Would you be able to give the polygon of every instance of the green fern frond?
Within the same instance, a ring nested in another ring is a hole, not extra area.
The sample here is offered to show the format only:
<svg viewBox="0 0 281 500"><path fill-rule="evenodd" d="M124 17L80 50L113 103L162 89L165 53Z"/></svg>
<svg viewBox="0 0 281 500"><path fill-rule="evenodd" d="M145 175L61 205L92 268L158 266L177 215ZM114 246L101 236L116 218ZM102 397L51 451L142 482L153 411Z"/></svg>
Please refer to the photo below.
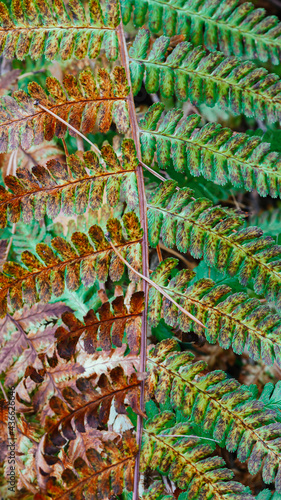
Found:
<svg viewBox="0 0 281 500"><path fill-rule="evenodd" d="M141 469L143 473L148 467L153 470L157 469L161 473L168 476L181 490L185 490L181 497L184 500L198 498L215 498L219 500L228 500L230 492L232 500L253 500L250 490L241 484L230 481L234 476L233 472L226 468L224 460L217 456L213 456L214 443L210 444L193 436L189 436L192 432L189 424L184 423L170 411L163 411L158 415L146 422L144 431L141 458ZM148 499L160 498L149 495Z"/></svg>
<svg viewBox="0 0 281 500"><path fill-rule="evenodd" d="M135 147L133 141L129 139L125 139L122 144L122 160L120 161L110 145L102 147L101 152L103 163L101 163L94 152L88 151L84 155L74 154L67 157L67 165L55 160L48 161L45 167L37 166L33 167L31 172L24 168L17 169L16 176L9 175L4 179L7 189L0 186L0 227L6 227L8 216L10 221L15 224L21 219L28 225L33 219L42 220L46 213L52 220L62 211L63 215L84 214L89 207L93 210L100 207L105 203L112 207L116 206L120 199L120 195L126 193L126 201L128 209L132 210L138 208L138 195L135 171L138 164Z"/></svg>
<svg viewBox="0 0 281 500"><path fill-rule="evenodd" d="M172 0L121 0L121 7L123 20L126 25L131 18L132 6L134 6L134 24L138 27L143 26L147 17L150 31L157 34L163 29L164 35L171 36L182 34L195 45L205 45L208 50L213 51L219 49L227 55L245 56L249 59L259 59L264 62L271 58L273 64L278 65L280 61L281 45L281 24L276 16L266 16L266 12L263 8L255 9L253 4L249 2L240 4L238 0L221 2L217 0L211 3L206 0L188 1L182 0L178 1Z"/></svg>
<svg viewBox="0 0 281 500"><path fill-rule="evenodd" d="M197 176L202 175L207 179L221 185L231 182L234 187L245 189L249 191L256 189L261 196L281 197L281 158L280 153L270 152L270 144L264 142L258 137L234 133L228 128L223 128L218 124L209 123L198 129L202 117L194 114L182 120L183 112L179 109L170 110L163 118L159 118L164 108L162 103L157 103L150 107L140 122L140 137L143 161L150 166L156 150L157 161L161 169L167 169L172 165L177 172L184 172L188 169L192 175Z"/></svg>
<svg viewBox="0 0 281 500"><path fill-rule="evenodd" d="M165 488L164 484L160 481L155 481L149 488L142 496L142 500L173 500L174 496L173 495L165 494Z"/></svg>
<svg viewBox="0 0 281 500"><path fill-rule="evenodd" d="M256 500L281 500L281 494L279 493L268 490L264 490L258 494L256 498Z"/></svg>
<svg viewBox="0 0 281 500"><path fill-rule="evenodd" d="M49 109L72 126L86 135L92 132L95 125L98 127L99 131L104 133L108 131L113 120L119 132L125 133L129 126L129 120L126 99L129 91L124 68L116 66L113 70L112 75L105 69L99 69L96 81L91 70L86 69L79 73L78 82L72 74L65 74L63 81L63 87L57 79L49 76L46 80L46 86L49 96L38 83L33 82L28 85L29 95L21 90L15 92L10 96L5 96L0 99L1 110L0 125L0 153L14 150L21 146L24 150L28 150L32 144L41 144L44 139L51 140L55 135L60 138L64 137L68 127L39 107L38 103ZM77 136L71 129L68 133L72 136Z"/></svg>
<svg viewBox="0 0 281 500"><path fill-rule="evenodd" d="M267 383L264 387L261 395L259 399L264 405L265 409L272 410L276 412L277 413L277 417L280 421L281 417L281 381L278 381L275 385L271 383Z"/></svg>
<svg viewBox="0 0 281 500"><path fill-rule="evenodd" d="M19 0L12 0L10 12L4 2L0 3L0 27L1 52L5 58L10 59L16 58L22 60L29 55L33 59L37 59L44 55L47 59L52 60L58 57L64 60L74 57L81 60L87 56L92 59L98 56L102 47L105 51L108 59L116 60L118 56L118 39L115 29L119 23L120 19L118 4L105 0L102 10L99 0L91 0L88 4L87 14L80 0L71 0L67 3L62 0L30 0L26 2Z"/></svg>
<svg viewBox="0 0 281 500"><path fill-rule="evenodd" d="M150 289L149 302L149 322L154 328L158 324L162 316L169 326L178 327L185 332L194 331L203 335L212 345L218 341L222 348L228 349L231 345L235 353L240 354L247 348L251 357L255 360L261 359L270 366L276 360L281 367L281 319L279 315L273 314L271 309L256 299L249 299L248 295L243 293L236 293L227 285L217 285L212 280L204 278L192 283L195 273L188 270L182 270L169 280L170 274L177 264L177 259L169 258L162 262L153 273L151 279L162 287L178 302L188 311L204 324L205 329L196 324L185 315L181 314L177 308L167 300L155 289Z"/></svg>
<svg viewBox="0 0 281 500"><path fill-rule="evenodd" d="M263 236L262 230L255 226L239 229L244 220L233 211L229 212L218 206L214 206L210 200L203 198L194 199L192 190L185 188L176 190L177 186L174 181L165 181L151 197L148 203L148 219L149 241L154 248L157 244L161 235L165 246L170 247L176 246L182 252L190 251L194 258L203 258L209 266L217 268L221 272L226 272L232 276L237 276L240 282L244 286L253 284L254 289L257 294L267 296L268 300L274 301L280 310L281 304L281 249L270 236Z"/></svg>
<svg viewBox="0 0 281 500"><path fill-rule="evenodd" d="M206 374L207 364L203 361L193 362L194 354L186 352L179 353L177 343L172 340L162 342L148 354L149 377L147 381L148 395L154 398L160 407L161 415L158 419L158 424L161 434L166 433L162 430L161 419L165 411L175 410L177 415L181 412L189 420L189 424L198 425L205 435L210 435L218 442L221 447L225 447L232 452L237 452L238 459L242 462L248 461L248 469L251 474L255 474L262 468L263 480L267 483L275 482L276 491L281 491L280 473L281 469L281 423L276 421L274 412L265 411L262 403L255 399L251 390L245 386L240 385L235 379L229 379L223 371L217 370ZM173 431L174 435L181 432ZM168 466L169 461L168 456L166 462Z"/></svg>
<svg viewBox="0 0 281 500"><path fill-rule="evenodd" d="M102 230L99 226L92 226L89 230L89 238L85 233L77 232L73 233L71 240L72 245L65 239L61 237L54 237L51 242L52 247L40 242L36 247L37 256L28 251L23 252L21 256L22 265L12 262L6 262L3 266L3 273L0 273L0 318L5 315L7 308L7 295L9 295L12 307L20 309L23 303L31 305L39 301L44 302L50 301L53 293L56 298L63 294L65 286L71 291L78 290L81 281L85 288L93 285L96 279L104 283L109 275L112 281L120 280L124 271L124 263L115 255ZM142 232L137 218L133 212L125 214L122 221L124 229L127 235L124 239L122 224L116 219L109 219L107 223L107 230L112 241L136 270L141 271L141 244ZM129 276L132 281L138 281L137 275L129 270Z"/></svg>
<svg viewBox="0 0 281 500"><path fill-rule="evenodd" d="M253 116L259 119L271 122L279 121L281 116L281 81L277 75L268 73L266 69L257 67L253 62L247 61L243 62L234 56L226 57L222 52L213 52L208 55L201 47L195 47L187 42L180 42L173 51L167 54L170 41L169 37L161 36L155 41L150 51L148 50L150 38L147 30L141 29L138 34L129 52L131 58L130 67L133 93L137 94L144 78L146 90L150 93L160 92L163 97L169 98L175 94L180 101L188 100L197 105L203 103L211 107L217 104L221 107L229 109L234 114L244 114L249 117Z"/></svg>

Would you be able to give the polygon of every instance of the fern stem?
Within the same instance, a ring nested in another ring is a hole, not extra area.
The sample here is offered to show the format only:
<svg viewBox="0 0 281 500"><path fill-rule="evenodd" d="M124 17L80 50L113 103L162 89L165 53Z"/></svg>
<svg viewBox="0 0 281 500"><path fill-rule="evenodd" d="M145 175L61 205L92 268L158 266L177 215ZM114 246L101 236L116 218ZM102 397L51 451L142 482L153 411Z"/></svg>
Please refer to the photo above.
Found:
<svg viewBox="0 0 281 500"><path fill-rule="evenodd" d="M145 281L151 286L157 290L162 295L167 299L173 303L180 311L189 317L203 328L206 328L199 320L185 309L173 299L172 298L163 288L154 282L149 278L140 273L130 265L128 261L125 259L109 239L108 240L109 242L114 251L120 259L128 267L138 276L142 278Z"/></svg>
<svg viewBox="0 0 281 500"><path fill-rule="evenodd" d="M60 117L44 106L39 103L40 102L35 101L34 104L35 105L36 105L54 117L65 125L80 136L83 139L89 143L93 148L96 153L97 153L100 157L101 153L97 146L92 143L89 139L74 127Z"/></svg>
<svg viewBox="0 0 281 500"><path fill-rule="evenodd" d="M147 278L143 280L144 302L144 308L142 324L141 337L140 368L141 373L146 371L146 357L147 335L148 292L148 285L147 280L149 276L148 236L147 215L147 210L145 190L142 166L138 124L136 115L129 67L129 59L126 44L123 26L122 15L117 30L121 60L122 65L125 69L127 81L130 87L130 92L127 98L130 122L132 129L132 137L135 143L139 162L136 172L139 197L140 215L141 225L143 229L142 252L142 260L143 274L142 278ZM138 451L135 462L133 500L139 500L139 495L140 458L141 440L142 442L143 416L138 416L137 423L137 441ZM144 412L144 380L141 381L140 396L140 407ZM121 12L121 4L120 9Z"/></svg>

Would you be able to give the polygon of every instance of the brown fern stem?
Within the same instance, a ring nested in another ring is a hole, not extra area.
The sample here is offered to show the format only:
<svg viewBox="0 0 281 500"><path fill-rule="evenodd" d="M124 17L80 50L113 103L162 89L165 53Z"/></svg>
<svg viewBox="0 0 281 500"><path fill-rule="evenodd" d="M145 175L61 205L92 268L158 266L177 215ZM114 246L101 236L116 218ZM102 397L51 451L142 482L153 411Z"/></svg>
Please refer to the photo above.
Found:
<svg viewBox="0 0 281 500"><path fill-rule="evenodd" d="M143 172L141 161L141 151L140 146L138 125L135 110L128 60L128 56L123 26L122 16L117 30L120 50L121 62L125 70L128 83L130 87L130 92L127 98L130 122L132 133L132 137L135 143L138 158L140 162L137 168L137 177L139 200L141 225L144 232L142 243L142 253L143 275L149 279L148 237L147 222L147 210ZM143 280L143 288L145 300L145 306L143 316L141 338L140 371L145 373L146 367L146 355L147 333L147 319L148 297L148 283ZM143 425L143 417L138 416L137 429L137 443L139 451L136 457L134 477L134 481L133 500L138 500L139 496L139 487L140 453ZM140 408L144 411L144 380L141 383Z"/></svg>

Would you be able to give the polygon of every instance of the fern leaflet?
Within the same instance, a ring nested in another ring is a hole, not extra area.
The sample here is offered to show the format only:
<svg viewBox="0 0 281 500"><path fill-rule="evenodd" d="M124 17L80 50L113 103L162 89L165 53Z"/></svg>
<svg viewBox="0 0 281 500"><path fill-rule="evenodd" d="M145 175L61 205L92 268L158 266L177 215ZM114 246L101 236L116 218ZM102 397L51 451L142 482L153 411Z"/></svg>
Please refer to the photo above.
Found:
<svg viewBox="0 0 281 500"><path fill-rule="evenodd" d="M40 85L35 82L30 83L28 87L29 95L21 90L14 92L12 96L5 96L1 98L0 137L0 152L13 151L21 145L26 151L33 144L40 144L44 139L51 140L55 135L62 139L65 135L68 127L46 112L41 110L36 104L41 103L75 128L85 134L89 134L96 124L100 132L107 132L113 120L118 130L123 133L127 131L129 124L127 105L125 100L129 90L123 68L116 66L111 77L106 69L99 70L97 82L89 68L84 70L79 75L79 85L73 75L65 74L63 81L63 88L58 80L52 77L46 78L46 87L51 95L47 95ZM75 132L69 131L70 135L75 136Z"/></svg>
<svg viewBox="0 0 281 500"><path fill-rule="evenodd" d="M46 213L51 219L55 219L61 211L64 215L83 214L89 207L94 210L98 208L105 203L112 207L116 206L120 199L120 193L126 193L126 200L129 210L137 209L138 205L137 183L135 173L138 162L134 144L130 139L125 139L122 144L122 157L121 162L110 145L104 146L101 150L102 164L94 152L90 151L84 153L82 158L77 153L67 157L67 165L56 160L47 161L46 167L37 166L33 167L31 172L24 168L18 168L16 176L8 175L4 180L7 187L11 191L0 186L0 226L5 227L7 223L8 213L10 222L15 223L22 219L24 223L28 224L34 219L39 220L43 219Z"/></svg>
<svg viewBox="0 0 281 500"><path fill-rule="evenodd" d="M210 343L218 343L227 350L231 345L235 353L241 354L247 346L251 358L257 360L261 358L265 363L270 365L276 360L281 367L281 341L280 337L281 319L279 315L273 314L270 308L264 305L257 299L249 299L245 293L234 293L228 285L217 285L210 279L201 279L193 283L190 283L195 274L188 270L179 271L168 283L168 278L172 270L177 264L177 259L169 258L161 263L152 275L152 279L167 290L172 296L177 298L186 309L205 325L206 329L194 324L187 316L181 315L169 301L163 299L157 290L150 290L149 308L150 314L149 320L152 326L156 326L159 322L163 313L165 322L172 327L179 326L182 331L194 331L204 335Z"/></svg>
<svg viewBox="0 0 281 500"><path fill-rule="evenodd" d="M217 456L213 456L214 445L189 436L191 428L189 424L184 423L175 417L174 413L167 411L163 411L158 415L146 422L142 448L142 472L149 466L152 470L157 469L163 474L167 475L180 489L186 492L180 496L185 500L198 497L203 498L215 498L219 500L225 500L229 497L228 493L232 492L232 499L237 500L253 500L250 490L238 483L231 482L233 472L224 467L224 460ZM148 495L148 499L160 497Z"/></svg>
<svg viewBox="0 0 281 500"><path fill-rule="evenodd" d="M87 15L82 4L79 0L71 0L67 3L62 0L52 0L49 4L48 0L30 0L23 2L19 0L11 0L11 14L4 2L0 2L0 29L1 51L6 59L16 58L22 60L29 55L33 59L37 59L44 55L47 59L52 60L59 56L63 61L75 57L80 60L87 56L92 59L98 56L102 46L109 60L116 60L118 56L118 41L115 29L119 23L119 17L118 4L113 4L108 0L104 3L102 12L99 0L91 0L88 5L89 7Z"/></svg>
<svg viewBox="0 0 281 500"><path fill-rule="evenodd" d="M192 190L186 188L176 191L177 184L173 181L165 181L151 197L148 204L148 216L149 238L150 243L154 248L158 243L161 234L164 244L168 247L176 246L182 252L190 251L194 258L204 258L208 265L216 268L222 272L226 272L232 276L236 275L243 286L253 283L254 291L260 295L266 295L268 299L275 302L279 310L281 305L281 298L280 287L281 283L280 266L281 247L275 244L274 239L269 236L263 236L262 230L255 226L239 229L244 220L234 212L227 213L222 207L214 206L210 200L203 198L194 199Z"/></svg>
<svg viewBox="0 0 281 500"><path fill-rule="evenodd" d="M6 262L3 267L3 272L0 276L1 317L5 315L7 307L7 297L8 291L12 307L18 309L22 307L23 302L30 305L38 301L47 302L51 299L52 292L57 298L63 293L65 286L71 291L77 290L82 282L85 287L92 285L96 279L102 282L106 281L109 275L113 282L121 279L124 271L124 265L114 253L101 228L96 225L89 229L90 240L86 234L79 232L74 232L71 238L72 245L62 237L56 237L52 239L52 248L44 243L39 243L36 248L38 257L27 250L21 254L22 265L12 262ZM134 213L126 213L123 218L123 225L127 235L127 241L123 236L121 223L116 219L109 219L107 223L107 230L111 238L135 269L139 270L141 266L141 245L142 231L139 227L139 223ZM129 277L134 281L138 280L135 274L129 272ZM128 221L136 221L132 228Z"/></svg>
<svg viewBox="0 0 281 500"><path fill-rule="evenodd" d="M116 296L112 302L106 301L102 305L96 312L90 309L84 319L84 323L77 319L73 313L67 311L61 316L65 326L60 326L55 332L57 352L61 358L69 360L75 353L77 344L82 345L85 351L90 354L100 356L101 354L100 350L111 351L113 345L120 349L124 341L124 336L132 355L139 353L141 332L141 314L144 308L144 301L143 292L136 292L131 296L129 307L126 307L123 295ZM79 356L79 349L77 353Z"/></svg>
<svg viewBox="0 0 281 500"><path fill-rule="evenodd" d="M162 342L149 354L148 361L150 368L150 374L147 383L149 394L153 395L159 406L163 416L163 410L172 410L181 411L190 424L199 425L205 435L211 435L222 447L226 446L229 451L237 451L237 458L243 462L248 460L248 469L251 474L256 474L262 467L263 479L266 483L275 482L276 491L281 492L280 474L281 456L280 438L281 432L281 423L276 421L274 412L265 411L262 403L255 400L252 391L245 386L241 386L235 379L228 379L225 373L219 370L205 374L206 363L202 361L193 362L193 354L186 352L179 353L177 343L172 340ZM158 417L158 426L162 428Z"/></svg>
<svg viewBox="0 0 281 500"><path fill-rule="evenodd" d="M253 62L247 61L243 62L234 56L226 57L220 52L213 52L208 55L201 47L195 47L187 42L180 42L173 51L167 55L170 39L164 36L159 37L154 43L149 52L149 31L142 29L137 35L129 53L131 57L130 69L133 93L137 94L140 89L145 74L145 88L150 93L156 93L159 89L162 96L168 98L174 95L181 101L189 100L196 105L204 103L212 108L216 103L223 109L228 108L234 115L243 113L247 116L253 116L259 119L271 122L279 121L281 116L281 82L277 75L268 73L266 69L257 67Z"/></svg>
<svg viewBox="0 0 281 500"><path fill-rule="evenodd" d="M178 1L172 0L121 0L121 6L124 23L128 23L131 17L132 7L134 5L134 24L139 27L143 26L148 14L148 24L150 31L157 34L163 29L164 35L171 36L182 34L195 45L205 45L207 49L213 51L219 49L227 55L233 55L241 57L245 56L249 59L259 59L264 62L271 58L273 64L278 65L280 61L281 43L281 24L276 16L266 16L264 8L255 9L253 4L249 2L241 4L236 0L230 2L226 0L222 2L216 1L211 3L206 0L193 1L189 0L182 0Z"/></svg>
<svg viewBox="0 0 281 500"><path fill-rule="evenodd" d="M177 109L173 109L160 119L164 106L160 103L153 104L140 122L140 139L142 151L142 158L145 164L151 165L156 150L157 161L161 169L168 169L172 164L176 171L181 172L189 170L192 175L197 176L202 175L207 179L221 185L231 182L234 187L243 188L250 191L256 189L261 196L281 197L281 157L279 153L270 152L270 144L264 142L257 136L250 137L243 133L237 134L227 128L223 128L218 124L209 123L198 129L201 119L200 115L191 115L182 121L183 112Z"/></svg>

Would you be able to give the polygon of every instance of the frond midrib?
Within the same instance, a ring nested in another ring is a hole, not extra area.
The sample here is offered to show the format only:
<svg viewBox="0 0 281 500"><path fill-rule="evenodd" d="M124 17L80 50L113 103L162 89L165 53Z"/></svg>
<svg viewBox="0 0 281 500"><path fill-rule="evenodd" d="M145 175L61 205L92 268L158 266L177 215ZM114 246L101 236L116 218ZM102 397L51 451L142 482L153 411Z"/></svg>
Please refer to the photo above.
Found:
<svg viewBox="0 0 281 500"><path fill-rule="evenodd" d="M270 175L274 174L281 178L281 171L274 170L273 168L266 167L262 167L257 163L252 163L247 160L239 159L241 158L234 156L236 155L228 154L228 155L224 152L220 152L219 149L214 149L209 145L205 143L200 143L200 141L196 141L196 138L180 138L176 136L161 132L148 130L140 129L140 132L144 134L150 134L154 136L162 136L167 137L172 140L176 142L181 142L190 144L198 146L201 149L205 149L210 152L214 155L219 155L223 157L227 160L231 159L235 162L244 165L248 165L252 168L259 169L260 171L268 173Z"/></svg>
<svg viewBox="0 0 281 500"><path fill-rule="evenodd" d="M146 59L132 58L131 56L130 60L152 66L159 67L167 68L187 74L192 74L199 77L203 79L207 78L216 82L217 83L222 83L227 84L231 87L235 87L242 92L245 91L252 93L254 96L258 96L265 100L275 104L280 105L281 110L281 98L279 95L272 97L258 91L247 86L243 87L236 83L227 79L227 77L223 79L217 76L213 76L212 73L208 73L172 65L166 64L163 62L152 62ZM255 69L253 65L253 70Z"/></svg>
<svg viewBox="0 0 281 500"><path fill-rule="evenodd" d="M261 261L257 258L255 254L248 255L246 251L243 246L236 242L232 240L228 239L228 237L222 234L216 232L213 228L207 227L195 220L190 217L188 220L199 227L203 229L204 231L209 232L218 238L223 240L229 244L235 247L240 251L243 251L245 258L249 257L254 260L258 263L258 265L262 266L267 269L270 274L274 275L277 280L281 280L281 276L277 272L272 269L265 263ZM164 212L174 217L178 217L184 221L188 218L181 215L171 212L163 208L156 207L148 203L148 208L162 212Z"/></svg>
<svg viewBox="0 0 281 500"><path fill-rule="evenodd" d="M196 385L193 381L187 380L183 377L178 372L170 370L160 362L156 362L156 361L148 357L148 362L151 362L162 369L166 370L171 377L177 377L182 380L186 384L187 384L201 393L212 401L214 405L215 405L223 411L228 413L234 421L238 420L245 429L251 431L258 441L267 449L269 453L273 453L278 461L281 461L281 457L272 449L269 444L268 444L256 433L256 429L254 429L251 425L246 423L242 418L237 415L237 413L231 411L228 407L223 405L222 403L205 391Z"/></svg>
<svg viewBox="0 0 281 500"><path fill-rule="evenodd" d="M281 41L277 39L272 38L265 35L245 30L231 24L229 24L225 21L221 19L214 19L203 14L194 12L195 11L183 7L175 6L170 3L159 0L149 0L149 3L157 3L166 7L168 7L175 11L183 12L200 20L206 21L215 25L222 25L229 28L230 30L238 32L243 36L247 36L253 38L254 41L260 38L260 42L267 42L272 45L276 45L278 48L281 44Z"/></svg>

